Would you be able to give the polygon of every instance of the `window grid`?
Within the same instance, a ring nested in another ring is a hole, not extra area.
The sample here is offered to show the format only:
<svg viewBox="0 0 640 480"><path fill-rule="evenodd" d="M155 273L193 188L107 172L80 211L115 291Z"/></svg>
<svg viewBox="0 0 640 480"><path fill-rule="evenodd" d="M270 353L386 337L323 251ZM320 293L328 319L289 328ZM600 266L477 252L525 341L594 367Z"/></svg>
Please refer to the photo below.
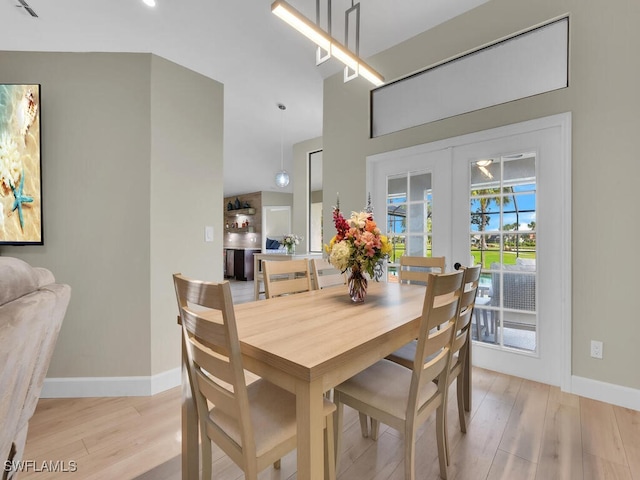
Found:
<svg viewBox="0 0 640 480"><path fill-rule="evenodd" d="M482 275L474 321L473 339L499 348L537 354L538 348L536 295L537 249L536 241L537 199L535 169L535 159L525 157L529 164L508 163L519 161L501 158L470 163L472 181L469 198L470 212L470 249L476 263L482 263ZM528 171L527 175L514 175L519 166L521 171ZM509 167L509 182L505 181L505 166Z"/></svg>

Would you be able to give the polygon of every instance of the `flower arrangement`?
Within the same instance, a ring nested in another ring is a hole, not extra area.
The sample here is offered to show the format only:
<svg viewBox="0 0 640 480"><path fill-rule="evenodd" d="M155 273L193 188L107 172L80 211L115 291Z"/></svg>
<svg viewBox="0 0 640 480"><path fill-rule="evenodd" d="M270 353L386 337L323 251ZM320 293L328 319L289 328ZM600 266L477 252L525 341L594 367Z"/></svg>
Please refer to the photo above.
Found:
<svg viewBox="0 0 640 480"><path fill-rule="evenodd" d="M291 253L295 250L295 246L300 244L301 240L302 242L302 237L294 234L289 233L289 234L284 235L282 244L287 248L287 252Z"/></svg>
<svg viewBox="0 0 640 480"><path fill-rule="evenodd" d="M352 212L351 216L347 221L340 212L339 207L335 207L333 211L334 222L337 233L331 240L329 245L325 245L325 249L329 256L329 262L338 269L344 272L350 268L353 273L360 272L367 272L373 279L375 266L381 259L386 258L391 251L392 247L386 236L382 235L373 218L373 214L369 211L359 212Z"/></svg>

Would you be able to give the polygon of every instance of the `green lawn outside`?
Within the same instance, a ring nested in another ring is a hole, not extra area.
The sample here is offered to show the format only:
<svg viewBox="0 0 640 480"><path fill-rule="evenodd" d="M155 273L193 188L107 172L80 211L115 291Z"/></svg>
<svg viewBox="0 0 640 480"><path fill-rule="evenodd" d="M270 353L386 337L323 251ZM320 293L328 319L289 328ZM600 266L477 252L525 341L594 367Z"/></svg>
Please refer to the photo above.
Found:
<svg viewBox="0 0 640 480"><path fill-rule="evenodd" d="M520 250L517 255L515 251L503 251L503 264L508 265L516 264L516 258L535 259L536 257L536 250ZM492 263L500 263L500 252L496 250L486 250L483 252L483 269L489 269ZM399 259L404 253L404 244L396 244L389 258L389 263L399 263ZM477 250L473 250L469 253L474 257L474 264L480 264L481 252ZM430 256L430 252L428 252L428 256Z"/></svg>
<svg viewBox="0 0 640 480"><path fill-rule="evenodd" d="M475 250L470 253L474 258L475 264L480 264L481 252L483 257L482 268L485 269L489 269L492 263L500 263L500 252L492 250L482 252ZM536 259L536 251L525 251L521 250L517 256L515 251L503 251L503 265L516 264L516 258L518 257L528 259Z"/></svg>

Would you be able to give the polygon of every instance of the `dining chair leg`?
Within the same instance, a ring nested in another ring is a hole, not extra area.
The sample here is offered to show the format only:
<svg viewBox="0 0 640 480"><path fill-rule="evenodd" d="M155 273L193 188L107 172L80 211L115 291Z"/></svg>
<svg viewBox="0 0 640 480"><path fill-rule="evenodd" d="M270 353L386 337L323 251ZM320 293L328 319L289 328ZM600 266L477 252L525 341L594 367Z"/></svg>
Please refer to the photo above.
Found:
<svg viewBox="0 0 640 480"><path fill-rule="evenodd" d="M245 480L258 480L257 474L258 475L256 462L254 461L255 462L251 462L247 465L245 465L244 474L245 472Z"/></svg>
<svg viewBox="0 0 640 480"><path fill-rule="evenodd" d="M212 446L211 441L208 436L202 434L201 443L201 450L202 472L202 480L212 480Z"/></svg>
<svg viewBox="0 0 640 480"><path fill-rule="evenodd" d="M362 432L362 436L366 438L369 437L373 440L377 441L379 433L379 424L378 420L372 417L370 418L363 413L359 413L360 423ZM370 421L370 428L369 425L369 419Z"/></svg>
<svg viewBox="0 0 640 480"><path fill-rule="evenodd" d="M447 479L447 453L445 425L446 403L443 402L436 410L436 431L438 454L441 478L445 480Z"/></svg>
<svg viewBox="0 0 640 480"><path fill-rule="evenodd" d="M446 465L450 465L449 447L448 438L448 424L447 419L448 415L447 413L448 411L446 403L443 409L444 413L443 422L443 434L444 450Z"/></svg>
<svg viewBox="0 0 640 480"><path fill-rule="evenodd" d="M334 426L334 414L326 419L326 427L324 432L325 440L325 469L324 467L325 475L325 480L336 480L336 457L334 449L334 439L335 435Z"/></svg>
<svg viewBox="0 0 640 480"><path fill-rule="evenodd" d="M415 480L415 430L411 424L407 423L405 430L404 447L404 454L405 480Z"/></svg>
<svg viewBox="0 0 640 480"><path fill-rule="evenodd" d="M456 380L457 386L457 403L459 416L460 428L462 433L467 433L465 412L464 405L464 383L462 380L464 373L463 371Z"/></svg>
<svg viewBox="0 0 640 480"><path fill-rule="evenodd" d="M362 435L366 439L369 435L368 418L364 413L360 412L359 413L359 417Z"/></svg>

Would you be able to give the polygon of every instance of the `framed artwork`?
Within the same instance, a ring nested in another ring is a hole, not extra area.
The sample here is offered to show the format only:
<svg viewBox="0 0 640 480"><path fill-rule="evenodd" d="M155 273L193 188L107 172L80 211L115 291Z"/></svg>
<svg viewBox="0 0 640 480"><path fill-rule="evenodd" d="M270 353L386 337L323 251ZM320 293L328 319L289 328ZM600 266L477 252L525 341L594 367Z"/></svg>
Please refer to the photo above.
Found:
<svg viewBox="0 0 640 480"><path fill-rule="evenodd" d="M43 245L43 240L40 120L40 84L0 84L0 245Z"/></svg>

